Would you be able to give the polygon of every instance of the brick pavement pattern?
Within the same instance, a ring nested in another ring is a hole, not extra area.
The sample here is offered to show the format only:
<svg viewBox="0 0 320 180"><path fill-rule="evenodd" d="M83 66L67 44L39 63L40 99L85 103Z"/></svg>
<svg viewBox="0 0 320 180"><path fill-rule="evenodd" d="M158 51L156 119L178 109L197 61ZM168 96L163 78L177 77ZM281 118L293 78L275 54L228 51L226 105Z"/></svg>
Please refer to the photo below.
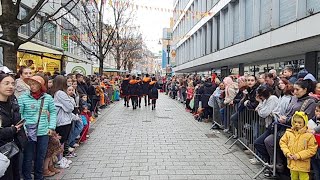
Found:
<svg viewBox="0 0 320 180"><path fill-rule="evenodd" d="M123 106L123 101L117 102L102 112L104 113L91 128L92 132L88 141L77 149L78 157L70 159L74 162L69 167L51 179L88 179L111 180L145 180L188 179L207 179L214 180L251 179L261 166L253 166L248 161L248 157L235 145L229 153L229 145L225 145L226 138L223 134L216 133L214 138L208 138L205 134L214 134L210 129L210 124L202 123L195 121L190 113L185 112L184 106L177 101L171 99L167 96L160 94L157 104L156 110L152 111L150 106L145 107L143 102L141 108L133 111L131 107L127 108Z"/></svg>

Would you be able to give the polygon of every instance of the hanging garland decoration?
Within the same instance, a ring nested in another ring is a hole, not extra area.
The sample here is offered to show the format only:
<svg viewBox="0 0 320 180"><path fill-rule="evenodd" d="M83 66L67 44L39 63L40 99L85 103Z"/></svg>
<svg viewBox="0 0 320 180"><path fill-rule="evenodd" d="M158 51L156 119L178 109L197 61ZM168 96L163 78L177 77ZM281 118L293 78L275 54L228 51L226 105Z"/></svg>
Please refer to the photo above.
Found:
<svg viewBox="0 0 320 180"><path fill-rule="evenodd" d="M193 18L191 19L200 19L206 16L210 16L212 13L208 11L203 11L205 12L200 11L196 11L186 10L188 11L181 10L177 10L173 9L165 8L154 7L141 5L122 0L109 0L108 3L109 6L116 7L130 7L133 9L140 10L138 9L144 10L142 9L153 11L165 12L172 13L177 13L178 15L185 14L187 19ZM107 3L106 2L106 0L91 0L90 1L92 4L97 3L97 4L103 1L103 4ZM89 1L87 0L82 0L87 2ZM191 17L189 17L188 13L189 15L190 13ZM97 2L94 2L95 1Z"/></svg>

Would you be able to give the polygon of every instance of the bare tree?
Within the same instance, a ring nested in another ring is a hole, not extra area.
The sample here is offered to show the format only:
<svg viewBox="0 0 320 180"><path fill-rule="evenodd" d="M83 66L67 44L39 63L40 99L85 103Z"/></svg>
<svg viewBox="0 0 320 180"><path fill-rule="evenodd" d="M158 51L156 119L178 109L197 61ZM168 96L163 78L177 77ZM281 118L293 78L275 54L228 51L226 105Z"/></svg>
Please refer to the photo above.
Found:
<svg viewBox="0 0 320 180"><path fill-rule="evenodd" d="M143 43L141 36L140 36L137 38L131 39L130 43L129 43L123 48L122 57L122 61L121 66L126 70L127 70L131 71L134 64L135 63L142 59L143 51L143 47L142 49Z"/></svg>
<svg viewBox="0 0 320 180"><path fill-rule="evenodd" d="M142 41L141 34L137 31L135 27L131 27L133 28L126 28L124 29L120 32L116 32L116 34L113 46L112 51L111 51L115 59L117 65L117 69L121 69L122 68L126 69L128 61L132 54L137 53L135 52L142 48L141 47Z"/></svg>
<svg viewBox="0 0 320 180"><path fill-rule="evenodd" d="M3 48L3 64L14 71L16 71L17 65L17 52L20 45L32 40L41 30L45 25L45 24L49 22L56 21L68 13L77 5L80 0L69 0L63 5L62 5L57 9L50 13L43 11L44 6L48 5L49 0L38 0L36 4L29 12L24 18L17 18L20 12L21 0L1 0L1 7L2 13L0 16L0 23L2 30L2 35L0 38L0 44ZM20 27L24 25L28 24L33 21L37 17L39 16L42 15L43 19L40 25L28 38L24 39L18 36L18 32ZM62 11L67 6L71 6L70 11ZM3 42L8 41L13 43L13 46Z"/></svg>
<svg viewBox="0 0 320 180"><path fill-rule="evenodd" d="M77 42L83 49L86 54L96 57L99 61L99 73L102 74L103 72L103 62L107 55L111 51L112 47L116 42L116 37L119 37L120 30L128 23L131 18L131 14L129 6L128 7L129 1L124 4L118 4L121 2L105 4L106 1L100 0L102 1L81 1L82 6L82 10L81 12L84 18L82 26L83 26L86 32L84 33L88 34L91 47L81 38L81 35L77 35ZM104 22L105 18L103 17L107 14L111 16L107 21L109 22ZM103 12L109 8L110 14ZM94 9L94 12L91 11Z"/></svg>

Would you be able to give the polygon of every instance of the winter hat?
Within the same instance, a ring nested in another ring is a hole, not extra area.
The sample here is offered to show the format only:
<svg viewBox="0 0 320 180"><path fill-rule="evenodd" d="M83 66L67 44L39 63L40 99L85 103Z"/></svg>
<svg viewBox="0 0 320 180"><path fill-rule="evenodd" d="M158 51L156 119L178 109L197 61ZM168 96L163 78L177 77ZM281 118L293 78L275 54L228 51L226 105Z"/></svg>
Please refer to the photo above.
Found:
<svg viewBox="0 0 320 180"><path fill-rule="evenodd" d="M45 80L40 76L36 76L38 75L34 76L33 76L29 78L24 79L24 82L30 86L30 85L32 81L35 82L39 83L41 86L41 90L42 92L46 92L47 90L46 86L45 85Z"/></svg>

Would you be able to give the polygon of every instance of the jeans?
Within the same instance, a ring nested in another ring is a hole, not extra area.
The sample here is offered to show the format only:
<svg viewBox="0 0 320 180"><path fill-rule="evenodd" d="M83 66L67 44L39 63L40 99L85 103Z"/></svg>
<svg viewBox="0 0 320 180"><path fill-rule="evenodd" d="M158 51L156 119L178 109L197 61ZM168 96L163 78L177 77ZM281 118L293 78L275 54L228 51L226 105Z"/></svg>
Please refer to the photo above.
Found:
<svg viewBox="0 0 320 180"><path fill-rule="evenodd" d="M44 179L43 174L43 168L44 162L46 155L49 139L49 138L48 134L44 136L38 136L37 138L37 142L33 141L28 141L26 144L24 151L24 155L22 169L23 179L26 180L32 180L31 171L32 173L32 162L34 159L34 179L37 180L42 180Z"/></svg>
<svg viewBox="0 0 320 180"><path fill-rule="evenodd" d="M313 169L314 175L314 180L320 180L320 159L317 158L320 158L320 152L320 148L318 148L317 153L313 158L312 156L311 163ZM318 156L319 156L319 157L315 157Z"/></svg>
<svg viewBox="0 0 320 180"><path fill-rule="evenodd" d="M212 117L213 112L213 108L209 107L205 107L204 110L204 117L207 118Z"/></svg>
<svg viewBox="0 0 320 180"><path fill-rule="evenodd" d="M69 146L73 147L76 142L77 135L78 137L82 131L84 126L83 126L82 122L81 122L77 120L72 122L72 127L69 137Z"/></svg>
<svg viewBox="0 0 320 180"><path fill-rule="evenodd" d="M227 118L225 118L225 108L221 108L220 111L221 120L223 123L225 129L228 129L229 128L227 124Z"/></svg>
<svg viewBox="0 0 320 180"><path fill-rule="evenodd" d="M265 144L265 140L271 135L270 131L266 131L254 141L254 146L255 148L258 152L263 158L264 160L268 160L269 163L271 157L270 156L268 152L267 148Z"/></svg>

